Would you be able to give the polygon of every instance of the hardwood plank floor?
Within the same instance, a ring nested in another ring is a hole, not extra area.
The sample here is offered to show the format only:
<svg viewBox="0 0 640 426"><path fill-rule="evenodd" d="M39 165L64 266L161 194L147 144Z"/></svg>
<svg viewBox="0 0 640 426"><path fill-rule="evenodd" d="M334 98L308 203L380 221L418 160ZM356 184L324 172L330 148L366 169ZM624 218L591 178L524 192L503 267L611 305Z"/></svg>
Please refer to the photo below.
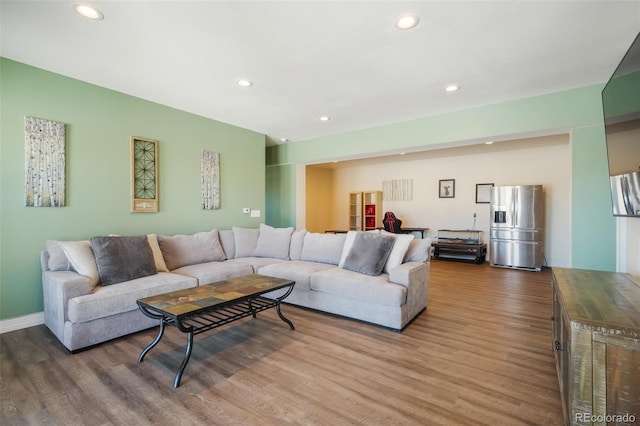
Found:
<svg viewBox="0 0 640 426"><path fill-rule="evenodd" d="M388 425L561 425L563 420L550 335L551 298L549 269L539 273L492 268L487 266L432 260L428 309L401 333L354 321L285 305L282 312L297 326L294 332L271 310L196 337L193 353L178 390L172 388L174 374L182 359L186 337L169 326L161 343L138 365L136 361L140 352L156 335L153 329L131 335L71 356L43 325L0 335L0 424L5 425L282 425L336 425L353 424Z"/></svg>

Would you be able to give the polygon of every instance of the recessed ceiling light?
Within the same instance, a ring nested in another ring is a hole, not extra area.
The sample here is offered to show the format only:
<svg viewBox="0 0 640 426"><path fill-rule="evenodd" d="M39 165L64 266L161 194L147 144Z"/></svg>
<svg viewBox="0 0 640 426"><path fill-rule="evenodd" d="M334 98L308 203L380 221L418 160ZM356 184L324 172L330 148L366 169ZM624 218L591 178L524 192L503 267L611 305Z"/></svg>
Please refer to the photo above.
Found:
<svg viewBox="0 0 640 426"><path fill-rule="evenodd" d="M494 143L493 141L489 141L485 142L485 144L490 145Z"/></svg>
<svg viewBox="0 0 640 426"><path fill-rule="evenodd" d="M103 20L104 16L102 12L94 7L87 4L79 3L75 3L71 5L76 11L76 12L85 17L92 20Z"/></svg>
<svg viewBox="0 0 640 426"><path fill-rule="evenodd" d="M242 87L248 87L252 86L253 83L249 80L245 79L241 79L237 81L237 84Z"/></svg>
<svg viewBox="0 0 640 426"><path fill-rule="evenodd" d="M288 142L288 138L284 137L280 138L280 141L284 143L284 142Z"/></svg>
<svg viewBox="0 0 640 426"><path fill-rule="evenodd" d="M460 86L453 84L445 87L445 91L448 92L454 92L459 90L460 88Z"/></svg>
<svg viewBox="0 0 640 426"><path fill-rule="evenodd" d="M325 122L330 120L331 118L328 116L320 116L319 119L321 121L325 121Z"/></svg>
<svg viewBox="0 0 640 426"><path fill-rule="evenodd" d="M398 29L405 30L414 28L419 22L419 17L413 14L403 14L396 20L395 24Z"/></svg>

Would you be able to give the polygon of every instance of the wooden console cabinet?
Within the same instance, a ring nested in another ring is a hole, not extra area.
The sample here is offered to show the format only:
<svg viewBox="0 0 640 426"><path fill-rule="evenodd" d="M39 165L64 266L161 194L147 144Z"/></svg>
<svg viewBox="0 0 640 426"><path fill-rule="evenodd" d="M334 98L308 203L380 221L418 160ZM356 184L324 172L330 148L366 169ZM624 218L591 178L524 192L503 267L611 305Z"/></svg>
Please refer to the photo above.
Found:
<svg viewBox="0 0 640 426"><path fill-rule="evenodd" d="M555 352L556 364L566 425L578 425L635 424L640 421L640 284L629 275L598 271L558 268L553 268L552 293L552 347Z"/></svg>

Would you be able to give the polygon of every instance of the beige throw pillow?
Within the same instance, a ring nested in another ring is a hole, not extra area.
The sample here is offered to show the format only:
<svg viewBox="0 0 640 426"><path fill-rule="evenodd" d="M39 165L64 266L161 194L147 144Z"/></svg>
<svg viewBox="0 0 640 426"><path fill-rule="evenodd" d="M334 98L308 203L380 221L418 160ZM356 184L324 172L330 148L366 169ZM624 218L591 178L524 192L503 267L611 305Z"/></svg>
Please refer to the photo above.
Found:
<svg viewBox="0 0 640 426"><path fill-rule="evenodd" d="M89 240L85 240L83 241L60 241L59 244L72 265L74 270L80 274L88 277L90 281L91 287L93 290L99 283L99 274L93 251Z"/></svg>

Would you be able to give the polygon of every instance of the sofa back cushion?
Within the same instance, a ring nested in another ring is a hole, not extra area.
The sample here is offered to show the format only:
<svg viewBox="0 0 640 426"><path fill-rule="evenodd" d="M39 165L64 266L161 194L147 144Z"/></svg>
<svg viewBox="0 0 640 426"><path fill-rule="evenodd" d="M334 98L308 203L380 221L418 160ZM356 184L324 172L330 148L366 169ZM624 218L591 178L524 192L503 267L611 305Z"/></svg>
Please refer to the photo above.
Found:
<svg viewBox="0 0 640 426"><path fill-rule="evenodd" d="M235 250L235 254L234 258L243 258L252 256L257 244L259 236L259 229L255 228L248 228L232 227L234 235Z"/></svg>
<svg viewBox="0 0 640 426"><path fill-rule="evenodd" d="M300 229L302 230L297 230L292 233L290 246L290 250L289 254L291 260L301 260L301 256L304 242L304 238L307 233L307 229Z"/></svg>
<svg viewBox="0 0 640 426"><path fill-rule="evenodd" d="M223 230L218 231L219 236L219 240L221 244L227 259L233 259L235 256L235 248L234 233L232 229L227 229Z"/></svg>
<svg viewBox="0 0 640 426"><path fill-rule="evenodd" d="M405 255L404 262L424 262L430 260L431 248L431 238L425 238L423 239L416 239L412 240L407 251Z"/></svg>
<svg viewBox="0 0 640 426"><path fill-rule="evenodd" d="M69 260L64 251L60 245L58 240L46 240L45 243L45 249L49 255L47 265L47 269L51 271L69 271L73 268Z"/></svg>
<svg viewBox="0 0 640 426"><path fill-rule="evenodd" d="M346 234L327 234L307 232L305 236L302 250L300 260L307 261L311 261L338 265L342 252L346 236Z"/></svg>
<svg viewBox="0 0 640 426"><path fill-rule="evenodd" d="M253 252L253 256L258 257L279 258L277 259L290 260L289 252L292 234L294 230L292 227L284 228L275 228L264 224L260 224L259 233L259 237L257 241L256 247Z"/></svg>
<svg viewBox="0 0 640 426"><path fill-rule="evenodd" d="M100 283L104 286L123 282L138 278L156 274L157 270L152 250L146 235L138 236L97 236L90 239L91 247L94 253L100 279Z"/></svg>
<svg viewBox="0 0 640 426"><path fill-rule="evenodd" d="M218 231L214 229L215 230L187 235L180 234L172 236L164 236L158 235L158 240L166 265L169 270L173 270L184 266L201 263L216 261L224 261L226 257L219 240L218 235Z"/></svg>

